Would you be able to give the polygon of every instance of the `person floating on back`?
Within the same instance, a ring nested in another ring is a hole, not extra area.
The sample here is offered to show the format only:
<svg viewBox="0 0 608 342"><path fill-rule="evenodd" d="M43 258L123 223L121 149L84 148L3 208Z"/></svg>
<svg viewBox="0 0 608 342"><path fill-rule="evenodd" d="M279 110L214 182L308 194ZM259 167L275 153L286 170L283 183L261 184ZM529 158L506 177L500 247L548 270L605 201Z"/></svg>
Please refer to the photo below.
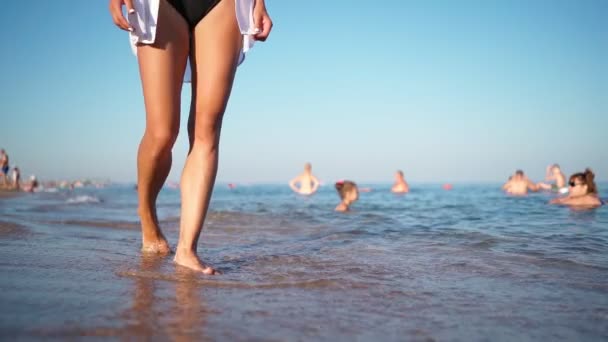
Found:
<svg viewBox="0 0 608 342"><path fill-rule="evenodd" d="M508 181L502 186L502 189L511 195L526 195L530 191L538 191L538 186L528 179L524 174L523 170L517 170L514 175L510 177Z"/></svg>
<svg viewBox="0 0 608 342"><path fill-rule="evenodd" d="M548 181L555 181L555 183L547 183L539 182L537 185L540 189L545 190L562 193L568 193L568 188L566 182L566 178L558 164L551 164L547 169L546 178L544 178Z"/></svg>
<svg viewBox="0 0 608 342"><path fill-rule="evenodd" d="M560 204L578 207L582 207L593 208L601 206L603 204L598 195L598 190L594 180L595 176L593 172L588 167L584 172L571 175L569 179L569 192L567 196L554 199L549 202L552 204Z"/></svg>
<svg viewBox="0 0 608 342"><path fill-rule="evenodd" d="M314 194L317 190L319 186L319 181L312 173L312 168L310 163L306 163L304 168L304 172L291 180L289 184L292 190L297 193L303 195L310 195Z"/></svg>
<svg viewBox="0 0 608 342"><path fill-rule="evenodd" d="M358 200L358 195L359 197L357 185L354 182L346 180L348 181L340 181L336 182L335 187L340 197L341 201L335 209L335 211L344 212L349 211L351 204Z"/></svg>
<svg viewBox="0 0 608 342"><path fill-rule="evenodd" d="M395 173L395 182L391 189L392 193L407 193L409 192L409 188L408 184L405 179L403 171L399 170Z"/></svg>

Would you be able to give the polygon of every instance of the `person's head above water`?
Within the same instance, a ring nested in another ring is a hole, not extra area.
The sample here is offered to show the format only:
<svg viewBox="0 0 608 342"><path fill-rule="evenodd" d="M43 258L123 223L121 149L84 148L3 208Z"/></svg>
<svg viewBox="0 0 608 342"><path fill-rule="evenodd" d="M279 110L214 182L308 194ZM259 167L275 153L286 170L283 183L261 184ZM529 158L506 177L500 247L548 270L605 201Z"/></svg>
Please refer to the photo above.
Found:
<svg viewBox="0 0 608 342"><path fill-rule="evenodd" d="M397 170L395 174L395 178L399 181L403 180L404 178L404 174L402 170Z"/></svg>
<svg viewBox="0 0 608 342"><path fill-rule="evenodd" d="M524 177L524 172L522 170L518 169L517 171L516 169L513 179L518 180L523 179Z"/></svg>
<svg viewBox="0 0 608 342"><path fill-rule="evenodd" d="M358 198L358 189L356 183L346 180L344 181L340 181L336 182L335 187L342 201L349 202L355 202Z"/></svg>
<svg viewBox="0 0 608 342"><path fill-rule="evenodd" d="M550 169L553 174L559 174L561 173L561 169L559 164L555 163L556 164L551 165L551 167Z"/></svg>
<svg viewBox="0 0 608 342"><path fill-rule="evenodd" d="M569 181L569 194L574 197L579 196L583 196L589 194L597 194L598 192L597 187L594 180L595 176L591 169L587 168L585 172L581 172L571 175Z"/></svg>
<svg viewBox="0 0 608 342"><path fill-rule="evenodd" d="M311 172L312 168L312 167L311 163L307 162L304 166L304 170L307 172Z"/></svg>

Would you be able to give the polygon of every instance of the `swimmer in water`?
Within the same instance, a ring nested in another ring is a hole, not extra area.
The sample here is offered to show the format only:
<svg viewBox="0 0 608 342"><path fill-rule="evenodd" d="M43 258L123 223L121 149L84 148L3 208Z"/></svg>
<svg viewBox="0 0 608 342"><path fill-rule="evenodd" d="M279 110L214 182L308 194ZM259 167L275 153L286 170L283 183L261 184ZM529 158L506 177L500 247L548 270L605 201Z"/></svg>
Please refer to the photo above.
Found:
<svg viewBox="0 0 608 342"><path fill-rule="evenodd" d="M544 190L563 193L567 193L568 189L565 176L561 170L560 165L556 164L548 166L545 180L550 181L556 181L553 184L540 182L536 185L540 188L538 189Z"/></svg>
<svg viewBox="0 0 608 342"><path fill-rule="evenodd" d="M30 178L29 182L28 182L22 186L22 190L26 192L35 192L39 185L39 183L35 175L32 175Z"/></svg>
<svg viewBox="0 0 608 342"><path fill-rule="evenodd" d="M290 181L289 185L292 190L297 193L303 195L310 195L314 194L317 190L319 186L319 181L312 173L312 168L310 163L306 163L304 168L304 172L296 177Z"/></svg>
<svg viewBox="0 0 608 342"><path fill-rule="evenodd" d="M341 201L335 209L334 211L345 212L350 210L350 205L358 200L359 195L357 186L354 182L350 181L339 181L334 185L340 197Z"/></svg>
<svg viewBox="0 0 608 342"><path fill-rule="evenodd" d="M598 190L594 180L595 176L593 172L588 167L585 172L573 174L569 180L569 192L567 196L554 199L549 202L552 204L558 204L567 205L575 207L595 208L605 204L598 198Z"/></svg>
<svg viewBox="0 0 608 342"><path fill-rule="evenodd" d="M403 171L399 170L395 173L395 182L391 189L392 193L407 193L409 192L409 188L408 184L404 178L404 174Z"/></svg>
<svg viewBox="0 0 608 342"><path fill-rule="evenodd" d="M510 177L508 181L501 188L506 192L511 195L519 195L517 196L526 195L530 191L538 192L538 186L528 179L524 174L522 170L517 170L514 175Z"/></svg>

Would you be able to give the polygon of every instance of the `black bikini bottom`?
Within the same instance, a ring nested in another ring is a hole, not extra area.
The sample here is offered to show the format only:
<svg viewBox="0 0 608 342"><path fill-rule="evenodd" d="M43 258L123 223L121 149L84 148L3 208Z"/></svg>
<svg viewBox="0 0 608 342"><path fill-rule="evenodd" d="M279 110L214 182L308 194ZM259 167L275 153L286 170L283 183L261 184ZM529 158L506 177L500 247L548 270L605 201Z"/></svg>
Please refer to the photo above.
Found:
<svg viewBox="0 0 608 342"><path fill-rule="evenodd" d="M190 30L193 30L198 23L221 1L219 0L167 0L182 16L185 19L189 26Z"/></svg>

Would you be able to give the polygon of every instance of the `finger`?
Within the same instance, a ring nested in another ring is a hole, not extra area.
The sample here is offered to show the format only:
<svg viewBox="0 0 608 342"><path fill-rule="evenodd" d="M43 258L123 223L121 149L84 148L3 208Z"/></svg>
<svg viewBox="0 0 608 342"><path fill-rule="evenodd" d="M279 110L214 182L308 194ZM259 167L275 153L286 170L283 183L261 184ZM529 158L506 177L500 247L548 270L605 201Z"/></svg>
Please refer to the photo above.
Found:
<svg viewBox="0 0 608 342"><path fill-rule="evenodd" d="M129 26L128 25L122 16L123 15L120 15L112 14L113 22L114 20L115 25L119 27L120 29L128 31L129 30Z"/></svg>
<svg viewBox="0 0 608 342"><path fill-rule="evenodd" d="M125 5L127 10L127 17L130 15L135 13L135 11L132 0L124 0ZM128 26L127 30L131 32L133 32L133 29L128 20L125 20ZM121 13L122 15L122 11L121 9ZM124 20L124 15L123 18Z"/></svg>
<svg viewBox="0 0 608 342"><path fill-rule="evenodd" d="M268 38L273 25L269 18L268 19L264 21L263 32L262 30L261 36L263 37L264 41Z"/></svg>
<svg viewBox="0 0 608 342"><path fill-rule="evenodd" d="M262 14L258 13L254 13L254 34L256 35L262 32L262 26L263 18Z"/></svg>
<svg viewBox="0 0 608 342"><path fill-rule="evenodd" d="M110 1L109 6L109 10L113 21L115 25L121 28L120 21L118 18L116 14L117 13L116 9L116 5L114 1Z"/></svg>
<svg viewBox="0 0 608 342"><path fill-rule="evenodd" d="M118 26L122 29L131 32L133 32L133 29L128 22L124 17L121 12L121 14L117 15L115 22L118 21Z"/></svg>
<svg viewBox="0 0 608 342"><path fill-rule="evenodd" d="M120 28L127 31L133 31L132 27L130 25L127 20L123 17L121 6L115 2L114 1L110 7L110 9L114 23Z"/></svg>
<svg viewBox="0 0 608 342"><path fill-rule="evenodd" d="M136 13L132 3L132 0L124 0L126 7L128 15Z"/></svg>
<svg viewBox="0 0 608 342"><path fill-rule="evenodd" d="M273 24L270 18L266 17L264 21L263 30L263 35L267 38L269 35L273 26Z"/></svg>
<svg viewBox="0 0 608 342"><path fill-rule="evenodd" d="M262 26L259 30L259 31L260 32L255 35L256 40L263 41L265 41L268 37L272 27L272 22L269 17L264 17L263 21L262 22Z"/></svg>
<svg viewBox="0 0 608 342"><path fill-rule="evenodd" d="M117 13L114 8L111 8L111 13L112 19L115 24L115 25L124 30L128 30L128 26L124 21L124 19L120 13L117 14Z"/></svg>

